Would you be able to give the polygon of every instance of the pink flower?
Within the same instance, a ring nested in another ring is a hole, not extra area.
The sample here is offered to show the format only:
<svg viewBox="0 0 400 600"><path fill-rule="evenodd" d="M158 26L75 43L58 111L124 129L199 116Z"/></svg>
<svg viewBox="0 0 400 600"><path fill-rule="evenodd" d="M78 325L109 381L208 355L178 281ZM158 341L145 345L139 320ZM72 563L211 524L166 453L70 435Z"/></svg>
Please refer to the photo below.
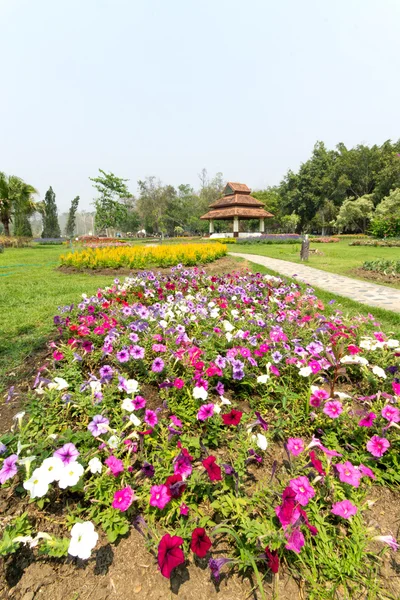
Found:
<svg viewBox="0 0 400 600"><path fill-rule="evenodd" d="M64 357L63 353L57 350L56 349L53 353L53 357L55 361L60 361L64 359Z"/></svg>
<svg viewBox="0 0 400 600"><path fill-rule="evenodd" d="M343 412L343 408L341 403L342 402L333 400L326 403L323 409L323 412L328 416L333 419L338 418L341 413Z"/></svg>
<svg viewBox="0 0 400 600"><path fill-rule="evenodd" d="M321 366L319 362L315 360L313 360L309 362L308 365L311 369L312 373L315 374L319 372L321 370Z"/></svg>
<svg viewBox="0 0 400 600"><path fill-rule="evenodd" d="M400 395L400 383L395 383L397 382L393 381L392 384L393 391L395 395Z"/></svg>
<svg viewBox="0 0 400 600"><path fill-rule="evenodd" d="M394 537L390 535L385 535L387 536L376 536L371 539L382 542L388 545L389 545L392 550L397 551L400 547L400 545L399 545Z"/></svg>
<svg viewBox="0 0 400 600"><path fill-rule="evenodd" d="M134 490L129 486L115 492L114 497L112 504L112 507L121 511L122 512L126 511L129 508L133 501L139 499L135 495Z"/></svg>
<svg viewBox="0 0 400 600"><path fill-rule="evenodd" d="M290 479L289 486L295 493L295 500L303 506L307 505L309 501L315 494L315 490L310 484L308 478L305 476L301 476L291 480Z"/></svg>
<svg viewBox="0 0 400 600"><path fill-rule="evenodd" d="M333 456L340 457L343 455L338 452L333 450L330 450L323 445L319 439L313 436L312 441L309 445L308 448L316 447L323 451L327 456Z"/></svg>
<svg viewBox="0 0 400 600"><path fill-rule="evenodd" d="M188 506L184 503L182 503L179 508L180 514L180 515L185 516L187 516L189 511L189 510Z"/></svg>
<svg viewBox="0 0 400 600"><path fill-rule="evenodd" d="M124 466L122 460L119 459L112 455L105 460L105 464L107 465L114 476L117 476L124 471Z"/></svg>
<svg viewBox="0 0 400 600"><path fill-rule="evenodd" d="M204 421L213 416L214 412L214 404L210 403L211 404L202 405L197 414L197 419L203 421Z"/></svg>
<svg viewBox="0 0 400 600"><path fill-rule="evenodd" d="M376 477L371 469L362 464L360 464L358 468L358 469L363 476L366 476L371 478L372 479L376 479Z"/></svg>
<svg viewBox="0 0 400 600"><path fill-rule="evenodd" d="M176 378L174 381L174 387L178 389L181 389L184 385L185 384L183 380L179 378Z"/></svg>
<svg viewBox="0 0 400 600"><path fill-rule="evenodd" d="M150 494L151 494L150 501L149 500L150 505L159 508L161 511L169 503L171 499L171 495L169 490L166 485L156 485L151 487Z"/></svg>
<svg viewBox="0 0 400 600"><path fill-rule="evenodd" d="M192 467L191 463L193 459L186 449L183 447L181 453L173 460L174 468L174 474L181 475L184 480L189 477L192 472Z"/></svg>
<svg viewBox="0 0 400 600"><path fill-rule="evenodd" d="M390 405L386 405L382 410L381 415L386 419L391 422L398 423L400 420L400 413L399 409L395 407Z"/></svg>
<svg viewBox="0 0 400 600"><path fill-rule="evenodd" d="M305 544L305 540L303 535L299 529L293 529L290 534L286 533L285 532L285 536L288 541L285 547L286 549L291 550L297 553L300 553L301 549Z"/></svg>
<svg viewBox="0 0 400 600"><path fill-rule="evenodd" d="M146 404L146 399L141 396L136 396L132 401L132 403L134 407L135 410L138 410L144 408Z"/></svg>
<svg viewBox="0 0 400 600"><path fill-rule="evenodd" d="M154 427L158 422L157 413L156 415L155 411L150 410L146 410L145 413L144 421L151 427Z"/></svg>
<svg viewBox="0 0 400 600"><path fill-rule="evenodd" d="M304 443L302 439L300 438L289 438L287 444L287 448L289 452L295 456L297 456L302 452L304 451Z"/></svg>
<svg viewBox="0 0 400 600"><path fill-rule="evenodd" d="M182 423L181 420L174 415L172 415L171 414L170 419L176 427L180 428L182 427Z"/></svg>
<svg viewBox="0 0 400 600"><path fill-rule="evenodd" d="M371 412L370 412L359 421L358 425L362 427L370 427L373 425L373 421L375 420L377 416L375 413Z"/></svg>
<svg viewBox="0 0 400 600"><path fill-rule="evenodd" d="M318 389L313 391L310 398L310 402L311 406L315 407L319 407L321 404L321 402L329 398L329 394L323 389Z"/></svg>
<svg viewBox="0 0 400 600"><path fill-rule="evenodd" d="M366 446L368 451L375 457L380 457L387 451L390 446L390 442L386 438L382 438L376 435L374 435L368 442Z"/></svg>
<svg viewBox="0 0 400 600"><path fill-rule="evenodd" d="M282 504L276 507L275 508L275 512L283 528L286 529L290 525L295 523L299 518L301 513L296 502L295 496L295 492L288 485L283 492L282 497Z"/></svg>
<svg viewBox="0 0 400 600"><path fill-rule="evenodd" d="M359 509L348 500L344 500L339 502L334 503L331 510L332 513L343 518L347 519L356 514Z"/></svg>
<svg viewBox="0 0 400 600"><path fill-rule="evenodd" d="M354 345L349 345L348 348L349 353L352 355L358 354L361 350L358 346Z"/></svg>
<svg viewBox="0 0 400 600"><path fill-rule="evenodd" d="M360 471L352 465L352 463L348 461L344 463L339 463L335 465L335 467L339 474L340 481L347 483L355 487L359 487L360 480L362 475Z"/></svg>

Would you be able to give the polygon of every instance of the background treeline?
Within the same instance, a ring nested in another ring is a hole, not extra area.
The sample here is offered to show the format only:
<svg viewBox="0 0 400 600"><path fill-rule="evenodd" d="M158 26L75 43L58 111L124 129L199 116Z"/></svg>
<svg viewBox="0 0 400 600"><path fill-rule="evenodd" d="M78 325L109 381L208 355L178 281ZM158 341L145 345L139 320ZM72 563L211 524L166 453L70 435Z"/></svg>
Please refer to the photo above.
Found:
<svg viewBox="0 0 400 600"><path fill-rule="evenodd" d="M328 150L323 142L317 142L309 159L301 165L297 172L289 170L279 185L255 191L252 195L263 201L267 210L275 215L265 223L268 232L305 232L325 235L333 232L350 233L371 233L379 237L400 235L400 140L394 143L388 140L380 146L359 145L349 150L342 142L333 150ZM199 175L199 183L196 189L187 184L173 186L162 182L153 176L138 181L138 191L134 196L127 180L100 169L98 176L90 179L96 191L93 211L78 211L79 195L72 200L69 212L58 217L54 191L50 187L43 201L36 201L37 190L19 178L0 173L0 217L2 232L8 235L39 235L56 238L61 233L69 236L93 233L136 233L143 229L149 234L181 235L185 233L204 233L208 231L208 222L200 220L200 216L208 211L208 205L220 196L226 182L221 172L211 177L204 168ZM241 223L242 230L257 230L258 221ZM232 223L216 222L216 231L230 230Z"/></svg>

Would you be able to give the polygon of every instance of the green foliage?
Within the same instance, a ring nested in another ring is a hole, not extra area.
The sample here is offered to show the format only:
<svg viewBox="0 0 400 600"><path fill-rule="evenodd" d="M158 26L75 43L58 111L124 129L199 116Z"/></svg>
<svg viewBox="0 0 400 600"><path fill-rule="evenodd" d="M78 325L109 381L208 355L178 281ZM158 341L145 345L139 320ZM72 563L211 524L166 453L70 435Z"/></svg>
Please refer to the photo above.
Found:
<svg viewBox="0 0 400 600"><path fill-rule="evenodd" d="M41 236L43 238L57 238L61 237L61 233L58 221L57 207L56 202L56 197L54 192L51 186L47 192L46 191L45 199L43 203L43 230Z"/></svg>
<svg viewBox="0 0 400 600"><path fill-rule="evenodd" d="M127 207L122 201L130 196L126 183L129 180L120 178L112 173L109 173L99 168L100 176L93 178L88 178L93 182L93 186L99 193L99 197L95 199L94 203L96 210L95 220L96 228L101 231L111 228L115 228L121 225L127 217Z"/></svg>
<svg viewBox="0 0 400 600"><path fill-rule="evenodd" d="M369 261L365 261L363 265L363 269L377 272L382 273L386 275L391 275L396 276L400 275L400 260L390 260L378 259L380 260Z"/></svg>
<svg viewBox="0 0 400 600"><path fill-rule="evenodd" d="M14 218L14 234L17 236L25 236L30 237L32 234L28 217L40 208L40 204L34 202L32 198L37 192L34 187L26 183L21 179L15 176L8 176L4 173L0 171L0 221L3 227L6 236L10 236L10 224Z"/></svg>
<svg viewBox="0 0 400 600"><path fill-rule="evenodd" d="M344 201L340 208L335 224L336 227L340 232L345 229L351 231L365 233L368 225L373 215L374 207L372 195L365 195L356 199L350 198Z"/></svg>
<svg viewBox="0 0 400 600"><path fill-rule="evenodd" d="M71 205L69 210L67 223L65 228L65 232L66 236L71 237L74 235L75 228L76 214L78 207L80 197L78 196L72 200Z"/></svg>
<svg viewBox="0 0 400 600"><path fill-rule="evenodd" d="M372 220L370 227L370 233L375 237L379 238L383 238L400 237L400 215L386 215L388 216L376 217Z"/></svg>
<svg viewBox="0 0 400 600"><path fill-rule="evenodd" d="M19 536L28 536L32 533L32 528L29 522L27 513L25 512L20 516L15 518L5 529L2 537L0 541L0 556L5 556L16 552L19 547L19 543L14 541L15 538Z"/></svg>

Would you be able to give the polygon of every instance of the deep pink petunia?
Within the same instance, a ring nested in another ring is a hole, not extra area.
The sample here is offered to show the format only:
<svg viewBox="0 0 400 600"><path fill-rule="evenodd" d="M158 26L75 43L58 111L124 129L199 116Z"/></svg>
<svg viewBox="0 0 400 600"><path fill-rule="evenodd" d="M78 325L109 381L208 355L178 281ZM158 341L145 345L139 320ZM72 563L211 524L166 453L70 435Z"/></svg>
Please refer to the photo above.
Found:
<svg viewBox="0 0 400 600"><path fill-rule="evenodd" d="M339 463L334 466L338 472L340 481L347 483L355 487L359 487L360 482L362 475L360 471L356 467L355 468L349 460L344 463Z"/></svg>
<svg viewBox="0 0 400 600"><path fill-rule="evenodd" d="M292 488L288 486L283 492L282 497L282 504L276 507L275 508L275 512L283 528L286 529L290 525L295 523L299 519L300 515L300 511L297 502L295 498L295 493Z"/></svg>
<svg viewBox="0 0 400 600"><path fill-rule="evenodd" d="M232 409L229 413L223 414L222 417L225 426L232 426L230 425L236 426L240 423L242 416L243 412Z"/></svg>
<svg viewBox="0 0 400 600"><path fill-rule="evenodd" d="M315 494L315 490L310 484L308 478L305 476L300 476L296 478L289 481L289 487L294 491L295 495L295 500L303 506L307 505L309 501Z"/></svg>
<svg viewBox="0 0 400 600"><path fill-rule="evenodd" d="M333 401L326 402L325 407L324 405L323 411L326 415L333 419L338 418L343 411L343 407L340 401L332 400Z"/></svg>
<svg viewBox="0 0 400 600"><path fill-rule="evenodd" d="M119 459L112 455L105 460L105 463L109 468L112 473L115 477L117 476L124 471L124 466L122 460Z"/></svg>
<svg viewBox="0 0 400 600"><path fill-rule="evenodd" d="M293 529L290 534L285 532L285 536L288 542L285 546L286 549L294 551L296 553L300 553L301 549L305 545L305 540L303 535L300 529Z"/></svg>
<svg viewBox="0 0 400 600"><path fill-rule="evenodd" d="M208 474L211 481L217 481L222 480L221 468L215 463L216 459L214 456L210 456L208 457L202 461L202 463L206 470Z"/></svg>
<svg viewBox="0 0 400 600"><path fill-rule="evenodd" d="M183 539L178 536L172 536L166 533L160 541L158 548L158 565L163 576L169 579L171 576L171 572L179 565L185 562L184 553L180 546L183 544Z"/></svg>
<svg viewBox="0 0 400 600"><path fill-rule="evenodd" d="M134 490L129 486L115 492L114 497L112 504L112 507L121 511L122 512L126 511L131 505L133 501L139 499L135 495Z"/></svg>
<svg viewBox="0 0 400 600"><path fill-rule="evenodd" d="M391 405L387 405L382 409L381 413L383 417L387 420L394 423L398 423L400 420L400 412L398 408Z"/></svg>
<svg viewBox="0 0 400 600"><path fill-rule="evenodd" d="M267 546L264 551L267 558L268 564L268 566L270 569L274 574L278 573L280 563L278 554L276 550L271 551L268 546Z"/></svg>
<svg viewBox="0 0 400 600"><path fill-rule="evenodd" d="M171 498L171 493L166 485L155 485L151 487L150 494L150 502L149 500L150 505L158 508L162 511L166 505L170 502Z"/></svg>
<svg viewBox="0 0 400 600"><path fill-rule="evenodd" d="M370 412L362 418L358 423L359 426L362 427L370 427L372 426L374 421L377 417L376 413Z"/></svg>
<svg viewBox="0 0 400 600"><path fill-rule="evenodd" d="M331 510L332 513L343 518L347 519L356 514L359 509L348 500L344 500L339 502L334 503Z"/></svg>
<svg viewBox="0 0 400 600"><path fill-rule="evenodd" d="M399 395L400 397L400 383L395 383L397 382L393 381L392 384L393 391L395 395Z"/></svg>
<svg viewBox="0 0 400 600"><path fill-rule="evenodd" d="M325 470L323 468L322 462L316 457L316 453L314 451L310 451L310 459L312 464L317 471L320 475L325 476L326 474Z"/></svg>
<svg viewBox="0 0 400 600"><path fill-rule="evenodd" d="M366 446L368 451L375 457L380 457L387 451L390 446L390 442L386 438L382 438L376 435L374 435L368 442Z"/></svg>
<svg viewBox="0 0 400 600"><path fill-rule="evenodd" d="M190 549L200 558L204 558L211 547L212 543L209 537L207 536L204 528L196 528L192 533Z"/></svg>

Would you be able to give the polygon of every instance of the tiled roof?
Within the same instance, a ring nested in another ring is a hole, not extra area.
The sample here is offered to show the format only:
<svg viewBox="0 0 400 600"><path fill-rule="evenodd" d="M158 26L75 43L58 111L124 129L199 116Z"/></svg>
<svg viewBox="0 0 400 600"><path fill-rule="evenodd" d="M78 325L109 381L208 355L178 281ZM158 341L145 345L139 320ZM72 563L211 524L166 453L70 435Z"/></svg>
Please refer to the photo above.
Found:
<svg viewBox="0 0 400 600"><path fill-rule="evenodd" d="M242 219L265 218L273 217L273 215L264 209L262 208L249 207L233 205L234 206L228 206L224 208L210 210L209 212L199 218L206 220L215 219L217 220L230 219L236 216Z"/></svg>
<svg viewBox="0 0 400 600"><path fill-rule="evenodd" d="M228 182L227 185L228 186L235 192L250 193L251 191L249 187L245 184L232 182Z"/></svg>
<svg viewBox="0 0 400 600"><path fill-rule="evenodd" d="M249 195L235 193L234 195L228 195L221 198L213 202L209 206L210 208L214 208L226 206L239 205L259 207L263 207L265 205L261 201Z"/></svg>

